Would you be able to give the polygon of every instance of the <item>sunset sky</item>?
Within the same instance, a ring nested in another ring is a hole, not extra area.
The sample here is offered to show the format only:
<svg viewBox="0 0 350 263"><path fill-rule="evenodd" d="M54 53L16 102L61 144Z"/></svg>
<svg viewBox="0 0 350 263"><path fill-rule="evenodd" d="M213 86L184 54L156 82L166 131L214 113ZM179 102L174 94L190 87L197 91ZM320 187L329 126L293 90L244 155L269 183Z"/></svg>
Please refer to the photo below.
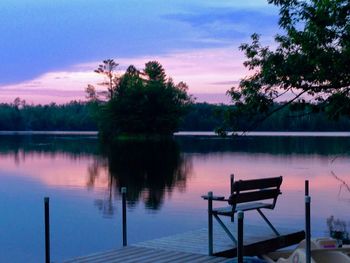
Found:
<svg viewBox="0 0 350 263"><path fill-rule="evenodd" d="M85 100L84 90L88 83L95 84L102 79L93 71L102 59L113 58L120 64L119 70L123 70L132 63L140 69L148 60L157 60L165 67L167 74L173 77L175 81L185 81L190 87L189 92L197 97L197 101L220 102L230 102L224 93L247 73L242 64L244 56L238 49L240 44L249 40L249 36L255 32L261 34L263 42L268 45L272 43L273 37L278 31L278 11L274 6L268 5L266 0L239 1L235 0L176 0L172 1L156 0L52 0L0 0L0 7L0 60L2 64L0 68L0 102L11 102L16 97L20 97L30 103L63 103L73 99Z"/></svg>

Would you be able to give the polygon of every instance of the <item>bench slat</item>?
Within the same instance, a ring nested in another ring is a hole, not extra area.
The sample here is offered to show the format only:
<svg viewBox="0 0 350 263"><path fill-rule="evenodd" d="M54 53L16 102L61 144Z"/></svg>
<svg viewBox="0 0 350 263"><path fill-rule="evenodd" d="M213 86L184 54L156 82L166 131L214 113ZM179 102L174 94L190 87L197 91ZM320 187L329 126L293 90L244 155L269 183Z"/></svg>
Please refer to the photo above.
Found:
<svg viewBox="0 0 350 263"><path fill-rule="evenodd" d="M229 204L233 205L241 203L252 202L261 200L272 199L276 198L280 193L280 189L265 189L267 190L250 191L252 192L235 193L231 194L230 198L229 199Z"/></svg>
<svg viewBox="0 0 350 263"><path fill-rule="evenodd" d="M279 188L282 182L282 178L281 176L279 177L265 178L261 179L245 180L240 180L235 182L232 186L232 191L237 191L237 190L241 191L254 190L258 189L271 188L276 187L274 188Z"/></svg>
<svg viewBox="0 0 350 263"><path fill-rule="evenodd" d="M255 203L251 203L241 204L237 205L234 211L232 211L232 207L230 206L218 208L213 209L213 213L220 215L232 216L232 215L238 211L245 211L254 210L258 209L265 208L271 209L271 204L269 204L258 202L253 202Z"/></svg>

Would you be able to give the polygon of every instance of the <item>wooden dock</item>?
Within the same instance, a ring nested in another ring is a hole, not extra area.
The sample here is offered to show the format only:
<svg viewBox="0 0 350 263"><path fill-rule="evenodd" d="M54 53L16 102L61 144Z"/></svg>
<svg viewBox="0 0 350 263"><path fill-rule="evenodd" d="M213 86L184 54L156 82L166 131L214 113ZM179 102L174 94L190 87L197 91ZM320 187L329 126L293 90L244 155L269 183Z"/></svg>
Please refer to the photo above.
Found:
<svg viewBox="0 0 350 263"><path fill-rule="evenodd" d="M105 262L116 263L132 263L130 262L155 263L153 262L162 263L170 262L179 263L190 262L213 263L217 263L232 262L232 259L228 259L223 257L208 256L190 253L171 251L159 249L146 248L142 247L129 246L117 249L102 253L95 254L88 256L84 257L80 257L70 260L64 262L67 263L101 263Z"/></svg>
<svg viewBox="0 0 350 263"><path fill-rule="evenodd" d="M281 234L278 238L266 225L257 226L251 225L247 225L244 229L244 255L254 255L266 253L282 248L290 246L300 242L305 236L304 231L299 231L283 228L278 228ZM171 236L147 241L134 244L134 246L149 248L160 249L205 255L208 255L208 228L203 228L201 229L187 232ZM214 241L214 255L226 257L236 257L236 246L220 226L214 225L213 237ZM231 223L233 225L231 229L235 236L237 227Z"/></svg>
<svg viewBox="0 0 350 263"><path fill-rule="evenodd" d="M130 246L103 253L100 253L84 257L76 258L65 262L75 263L80 262L98 263L105 262L229 262L227 258L236 256L236 246L219 226L214 225L214 256L208 256L208 229L205 228L184 233L137 243ZM295 231L283 228L278 228L281 234L281 237L276 237L268 227L264 225L260 226L252 226L246 225L244 229L244 255L254 255L266 253L295 244L301 241L305 237L304 231ZM235 234L237 228L233 225L231 225L232 233Z"/></svg>

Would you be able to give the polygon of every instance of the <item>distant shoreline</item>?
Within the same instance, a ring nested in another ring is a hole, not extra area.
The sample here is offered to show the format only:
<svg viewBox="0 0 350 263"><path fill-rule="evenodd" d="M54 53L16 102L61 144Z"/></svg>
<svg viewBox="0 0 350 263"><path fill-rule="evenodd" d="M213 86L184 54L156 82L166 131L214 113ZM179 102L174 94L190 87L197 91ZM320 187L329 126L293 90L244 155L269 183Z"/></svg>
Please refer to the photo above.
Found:
<svg viewBox="0 0 350 263"><path fill-rule="evenodd" d="M350 137L350 132L285 132L281 131L277 132L263 131L258 131L256 132L248 132L244 134L244 136L265 137ZM0 131L0 136L3 135L54 135L63 136L67 135L74 136L96 136L97 138L98 132L96 131ZM210 137L217 136L215 132L205 131L182 131L174 133L174 136L201 136ZM242 132L234 132L238 135L242 135ZM229 133L230 136L233 133Z"/></svg>

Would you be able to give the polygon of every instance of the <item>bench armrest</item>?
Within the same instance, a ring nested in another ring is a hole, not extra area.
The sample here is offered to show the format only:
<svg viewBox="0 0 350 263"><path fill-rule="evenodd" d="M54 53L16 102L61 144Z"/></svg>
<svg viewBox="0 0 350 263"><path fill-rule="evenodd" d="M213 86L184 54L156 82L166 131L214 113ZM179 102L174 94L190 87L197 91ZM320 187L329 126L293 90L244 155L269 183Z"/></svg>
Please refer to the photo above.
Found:
<svg viewBox="0 0 350 263"><path fill-rule="evenodd" d="M211 196L212 200L217 201L229 201L223 196L212 196L212 198ZM205 200L208 200L209 198L209 196L207 195L202 195L204 196L200 196Z"/></svg>

